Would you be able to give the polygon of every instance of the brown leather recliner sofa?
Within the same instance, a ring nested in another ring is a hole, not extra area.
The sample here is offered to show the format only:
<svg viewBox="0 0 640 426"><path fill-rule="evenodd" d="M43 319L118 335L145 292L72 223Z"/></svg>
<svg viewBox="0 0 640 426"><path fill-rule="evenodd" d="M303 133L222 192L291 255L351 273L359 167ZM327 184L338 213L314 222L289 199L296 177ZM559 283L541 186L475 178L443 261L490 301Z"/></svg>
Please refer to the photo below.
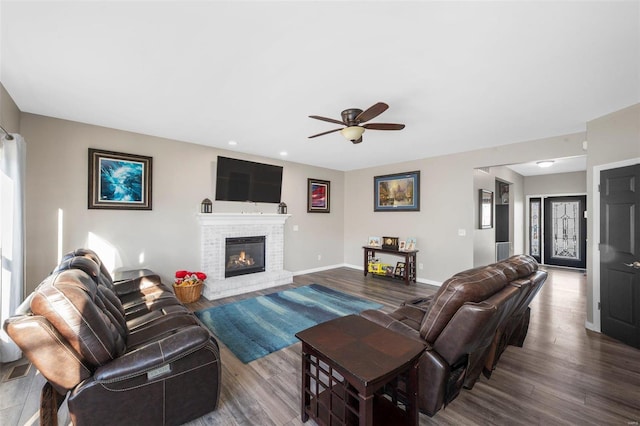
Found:
<svg viewBox="0 0 640 426"><path fill-rule="evenodd" d="M538 264L531 256L517 255L498 263L461 272L446 280L434 295L407 301L390 314L375 310L364 311L360 315L385 327L426 343L426 349L420 360L419 399L420 411L431 416L458 396L463 387L471 389L481 374L489 378L505 348L509 345L522 346L528 329L530 311L529 304L547 278L547 273L538 269Z"/></svg>
<svg viewBox="0 0 640 426"><path fill-rule="evenodd" d="M94 252L82 249L69 254L20 306L14 316L5 321L4 329L47 380L42 392L41 405L41 424L54 423L57 410L66 395L71 419L75 425L128 424L181 424L210 412L217 407L220 390L221 366L218 344L212 336L160 281L159 277L145 270L124 274L120 282L114 282Z"/></svg>

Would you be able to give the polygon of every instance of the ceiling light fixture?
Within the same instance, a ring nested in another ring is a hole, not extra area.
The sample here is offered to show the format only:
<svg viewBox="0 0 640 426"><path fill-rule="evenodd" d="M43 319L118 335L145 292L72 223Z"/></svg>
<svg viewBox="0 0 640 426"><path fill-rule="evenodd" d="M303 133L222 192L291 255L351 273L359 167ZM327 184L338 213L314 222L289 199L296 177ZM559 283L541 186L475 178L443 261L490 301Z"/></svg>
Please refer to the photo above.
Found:
<svg viewBox="0 0 640 426"><path fill-rule="evenodd" d="M237 142L232 140L227 143L232 146L236 146L237 144Z"/></svg>
<svg viewBox="0 0 640 426"><path fill-rule="evenodd" d="M357 126L352 126L344 128L339 132L345 137L345 138L351 141L357 140L361 137L365 130L363 127Z"/></svg>
<svg viewBox="0 0 640 426"><path fill-rule="evenodd" d="M551 167L554 163L554 161L552 160L546 160L542 161L538 161L536 164L540 167L542 168L546 168Z"/></svg>

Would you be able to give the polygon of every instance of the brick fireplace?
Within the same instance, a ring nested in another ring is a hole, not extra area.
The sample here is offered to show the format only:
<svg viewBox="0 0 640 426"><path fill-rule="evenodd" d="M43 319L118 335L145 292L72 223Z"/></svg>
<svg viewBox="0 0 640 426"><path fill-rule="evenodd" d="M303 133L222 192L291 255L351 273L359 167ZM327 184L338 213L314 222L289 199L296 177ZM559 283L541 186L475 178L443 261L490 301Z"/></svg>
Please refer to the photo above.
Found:
<svg viewBox="0 0 640 426"><path fill-rule="evenodd" d="M203 292L203 296L210 300L268 288L291 283L293 276L291 272L284 270L284 223L290 215L274 214L211 213L198 215L200 225L201 245L201 270L208 275ZM225 277L225 268L229 260L226 253L226 243L228 239L251 237L264 236L264 272L258 272L229 277Z"/></svg>

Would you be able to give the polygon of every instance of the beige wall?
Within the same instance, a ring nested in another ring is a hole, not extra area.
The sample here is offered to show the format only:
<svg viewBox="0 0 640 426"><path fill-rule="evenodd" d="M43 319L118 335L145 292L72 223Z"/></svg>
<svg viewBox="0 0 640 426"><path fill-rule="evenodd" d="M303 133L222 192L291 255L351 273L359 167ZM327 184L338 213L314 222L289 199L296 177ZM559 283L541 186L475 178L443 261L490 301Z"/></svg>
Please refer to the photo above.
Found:
<svg viewBox="0 0 640 426"><path fill-rule="evenodd" d="M504 166L482 168L484 171L477 169L474 172L474 205L479 207L479 189L485 189L494 192L494 205L499 195L495 194L496 179L510 184L509 192L509 231L510 253L524 253L523 239L524 219L524 213L523 176ZM479 212L477 209L474 226L474 245L473 266L476 267L495 262L496 258L495 243L495 222L493 228L485 229L480 229Z"/></svg>
<svg viewBox="0 0 640 426"><path fill-rule="evenodd" d="M582 143L585 137L584 133L572 134L463 153L437 157L347 172L345 179L345 227L344 250L346 264L362 267L362 246L370 235L385 235L401 237L414 236L418 241L418 263L424 266L417 271L419 280L426 282L440 283L453 274L474 266L474 253L494 250L494 244L487 239L487 245L481 248L474 244L477 219L477 199L474 182L474 168L520 163L548 158L582 155ZM401 172L421 170L421 212L373 212L373 176ZM514 214L522 222L523 210L523 196L521 192L516 200L518 206ZM517 239L521 253L523 236L519 235ZM459 230L463 230L466 236L459 236Z"/></svg>
<svg viewBox="0 0 640 426"><path fill-rule="evenodd" d="M9 132L14 133L18 133L20 128L20 112L14 101L0 82L0 124Z"/></svg>
<svg viewBox="0 0 640 426"><path fill-rule="evenodd" d="M597 186L600 171L640 163L640 103L593 120L587 123L588 154L587 159L587 209L589 213L589 218L587 228L587 236L591 255L587 258L587 327L600 331L600 315L597 305L600 300L599 263L600 259L598 250L599 236L599 196Z"/></svg>
<svg viewBox="0 0 640 426"><path fill-rule="evenodd" d="M110 129L30 114L22 114L21 132L27 141L26 223L27 233L27 291L31 290L48 274L58 261L58 214L63 212L62 253L81 247L91 246L96 239L113 247L117 254L113 262L115 267L148 267L158 272L167 282L171 282L174 271L181 269L198 269L200 265L199 233L196 215L204 198L214 199L214 170L218 154L284 166L282 200L287 203L290 216L285 229L285 268L295 272L315 269L343 263L342 243L343 231L343 172L241 154L198 145ZM91 210L87 208L88 147L149 156L153 156L153 211ZM308 177L331 181L331 214L311 214L306 212L307 182ZM214 213L223 211L276 213L277 204L226 203L214 201ZM300 230L292 231L295 224Z"/></svg>
<svg viewBox="0 0 640 426"><path fill-rule="evenodd" d="M480 167L491 167L497 177L514 183L514 253L524 252L524 197L544 185L541 179L519 181L518 175L504 176L499 165L520 163L547 158L583 155L582 142L588 137L586 184L589 212L598 206L592 206L594 174L604 167L640 159L640 104L594 120L587 124L587 132L549 138L486 149L346 172L257 157L171 140L141 135L29 114L21 114L4 89L0 88L0 121L10 131L20 131L27 141L27 291L33 289L58 261L58 211L63 213L62 252L87 245L91 234L114 246L117 255L115 267L148 267L156 270L169 282L176 269L199 268L199 245L196 215L201 200L206 197L213 198L215 160L218 154L284 166L283 197L292 216L287 222L285 233L285 268L297 273L329 268L341 264L362 268L362 246L371 235L418 238L419 281L440 283L454 273L471 267L494 250L491 239L477 238L477 188L473 171ZM154 157L153 182L153 212L87 210L87 151L89 147L147 155ZM373 212L373 176L412 170L421 170L421 212ZM331 214L306 214L306 186L308 177L331 181ZM276 206L215 202L213 211L252 211L275 212ZM595 306L599 298L599 281L594 282L594 265L591 255L588 259L588 307ZM572 192L582 178L577 174L569 177L561 191ZM592 308L587 310L588 323L600 323ZM588 223L588 239L594 245L594 222Z"/></svg>
<svg viewBox="0 0 640 426"><path fill-rule="evenodd" d="M539 195L560 195L583 194L587 194L587 189L586 170L580 172L576 172L535 176L528 176L524 178L524 191L526 196Z"/></svg>

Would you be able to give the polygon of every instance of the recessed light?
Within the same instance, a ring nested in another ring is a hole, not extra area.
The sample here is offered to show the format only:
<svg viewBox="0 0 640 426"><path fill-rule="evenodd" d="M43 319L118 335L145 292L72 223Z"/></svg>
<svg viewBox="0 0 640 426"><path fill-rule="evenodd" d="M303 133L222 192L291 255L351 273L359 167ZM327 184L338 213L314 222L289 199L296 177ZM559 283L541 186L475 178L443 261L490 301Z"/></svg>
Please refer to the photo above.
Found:
<svg viewBox="0 0 640 426"><path fill-rule="evenodd" d="M554 161L552 160L546 160L542 161L538 161L536 164L540 167L542 168L546 168L551 167L554 163Z"/></svg>
<svg viewBox="0 0 640 426"><path fill-rule="evenodd" d="M289 154L285 151L281 151L280 154L282 156L286 156Z"/></svg>
<svg viewBox="0 0 640 426"><path fill-rule="evenodd" d="M227 143L232 146L236 146L237 144L237 142L232 140Z"/></svg>

